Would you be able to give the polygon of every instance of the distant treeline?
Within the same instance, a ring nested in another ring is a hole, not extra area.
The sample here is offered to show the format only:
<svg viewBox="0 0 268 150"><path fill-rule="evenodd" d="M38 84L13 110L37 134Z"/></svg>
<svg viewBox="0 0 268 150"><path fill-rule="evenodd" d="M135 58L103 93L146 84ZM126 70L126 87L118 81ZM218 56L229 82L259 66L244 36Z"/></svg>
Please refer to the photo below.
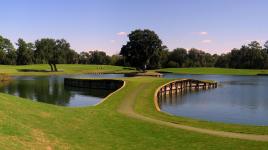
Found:
<svg viewBox="0 0 268 150"><path fill-rule="evenodd" d="M0 64L9 65L18 65L41 64L49 64L52 71L57 71L56 64L102 64L109 65L107 64L114 65L124 65L122 57L118 55L108 56L105 52L99 51L95 50L97 51L82 52L79 54L74 50L70 48L70 43L63 39L57 39L45 38L37 40L33 43L26 43L23 39L19 39L16 44L17 48L10 42L10 40L0 36Z"/></svg>
<svg viewBox="0 0 268 150"><path fill-rule="evenodd" d="M173 51L169 52L165 49L164 54L162 60L162 67L218 67L222 68L257 69L267 69L268 67L268 42L263 46L261 46L259 42L254 41L247 45L243 45L240 49L235 49L231 50L231 52L224 54L219 55L215 54L212 55L201 50L194 49L194 48L187 51L186 49L180 48L174 49Z"/></svg>
<svg viewBox="0 0 268 150"><path fill-rule="evenodd" d="M70 48L70 44L64 39L54 39L46 38L37 40L33 43L26 42L22 39L19 39L16 44L17 48L7 39L1 36L0 37L0 64L11 65L47 64L49 64L52 70L57 71L56 64L95 64L129 66L129 64L124 60L123 56L118 55L108 56L104 51L93 51L77 53L76 51ZM235 68L264 69L268 69L268 42L262 47L258 42L254 41L247 45L243 45L240 49L234 49L229 53L220 55L214 54L213 55L197 49L193 49L187 50L183 48L178 48L171 51L165 47L159 54L161 58L159 63L149 63L148 68L153 69L167 67L212 67Z"/></svg>

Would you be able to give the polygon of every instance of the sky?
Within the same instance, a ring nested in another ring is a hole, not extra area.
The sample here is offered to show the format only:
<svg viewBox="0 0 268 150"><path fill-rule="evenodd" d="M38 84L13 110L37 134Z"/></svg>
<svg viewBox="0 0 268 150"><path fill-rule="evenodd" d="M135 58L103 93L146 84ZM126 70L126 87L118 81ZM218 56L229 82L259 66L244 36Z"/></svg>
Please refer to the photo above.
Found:
<svg viewBox="0 0 268 150"><path fill-rule="evenodd" d="M65 38L77 52L95 50L101 50L106 52L110 55L119 53L121 48L128 40L127 34L136 29L149 29L155 31L163 42L171 50L179 47L188 48L198 48L210 53L217 53L219 54L228 52L233 48L239 48L241 45L249 43L249 41L257 40L263 44L268 38L268 21L267 17L268 11L268 0L42 0L1 0L0 7L0 35L11 40L15 44L19 37L29 42L33 42L38 39L43 38Z"/></svg>

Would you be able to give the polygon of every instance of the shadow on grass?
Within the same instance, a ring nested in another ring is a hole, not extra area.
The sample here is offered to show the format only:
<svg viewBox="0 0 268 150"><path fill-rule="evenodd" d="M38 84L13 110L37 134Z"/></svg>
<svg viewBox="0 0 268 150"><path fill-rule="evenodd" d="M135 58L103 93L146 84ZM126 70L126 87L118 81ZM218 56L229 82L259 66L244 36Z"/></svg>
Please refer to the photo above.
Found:
<svg viewBox="0 0 268 150"><path fill-rule="evenodd" d="M20 72L52 72L49 70L44 70L30 69L16 69Z"/></svg>
<svg viewBox="0 0 268 150"><path fill-rule="evenodd" d="M134 68L126 67L122 68L125 70L136 70Z"/></svg>

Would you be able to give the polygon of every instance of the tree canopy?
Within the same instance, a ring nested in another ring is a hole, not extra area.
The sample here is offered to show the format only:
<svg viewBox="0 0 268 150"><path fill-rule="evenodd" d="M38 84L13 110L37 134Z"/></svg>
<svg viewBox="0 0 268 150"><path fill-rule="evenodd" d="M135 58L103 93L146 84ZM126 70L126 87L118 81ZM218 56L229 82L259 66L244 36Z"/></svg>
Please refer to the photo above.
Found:
<svg viewBox="0 0 268 150"><path fill-rule="evenodd" d="M26 43L23 39L19 39L17 43L18 48L17 49L16 54L17 52L17 59L16 61L17 65L25 65L32 64L33 62L33 55L34 45L31 43Z"/></svg>
<svg viewBox="0 0 268 150"><path fill-rule="evenodd" d="M264 48L256 41L254 41L247 45L243 45L240 49L234 49L229 53L219 56L215 66L218 67L223 67L228 68L226 67L233 68L252 69L264 69L268 68L268 56L267 51L264 44ZM221 61L225 60L224 61L224 62Z"/></svg>
<svg viewBox="0 0 268 150"><path fill-rule="evenodd" d="M163 47L162 42L159 38L157 34L153 31L147 29L143 30L138 30L132 31L129 35L128 34L129 40L126 45L122 46L120 54L124 56L125 60L130 64L130 66L134 67L139 70L144 70L148 68L152 69L158 67L158 63L160 62L161 54Z"/></svg>
<svg viewBox="0 0 268 150"><path fill-rule="evenodd" d="M66 40L62 39L58 40L46 38L44 39L38 40L35 42L36 50L35 49L36 61L39 63L47 63L50 65L51 69L51 71L58 71L56 64L63 63L67 63L67 59L66 58L68 54L72 53L70 47L70 45Z"/></svg>
<svg viewBox="0 0 268 150"><path fill-rule="evenodd" d="M3 64L7 64L12 65L16 64L16 56L15 52L16 54L15 49L13 45L10 41L10 40L1 36L0 37L0 63Z"/></svg>

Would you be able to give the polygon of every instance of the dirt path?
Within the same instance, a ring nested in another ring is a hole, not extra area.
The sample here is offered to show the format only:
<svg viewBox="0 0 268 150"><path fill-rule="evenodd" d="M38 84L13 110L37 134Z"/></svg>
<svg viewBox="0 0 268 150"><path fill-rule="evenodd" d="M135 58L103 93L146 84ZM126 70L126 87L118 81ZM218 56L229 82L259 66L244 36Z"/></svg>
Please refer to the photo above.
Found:
<svg viewBox="0 0 268 150"><path fill-rule="evenodd" d="M134 118L145 121L158 124L161 125L169 126L170 127L182 129L190 131L212 135L216 136L241 139L247 140L262 141L268 141L268 135L259 135L249 134L237 133L221 131L206 129L194 127L183 125L173 123L155 119L154 118L150 118L137 113L134 110L134 105L135 101L137 98L139 93L146 89L149 85L148 83L140 83L137 88L124 98L123 102L121 104L118 108L118 112L128 116Z"/></svg>

